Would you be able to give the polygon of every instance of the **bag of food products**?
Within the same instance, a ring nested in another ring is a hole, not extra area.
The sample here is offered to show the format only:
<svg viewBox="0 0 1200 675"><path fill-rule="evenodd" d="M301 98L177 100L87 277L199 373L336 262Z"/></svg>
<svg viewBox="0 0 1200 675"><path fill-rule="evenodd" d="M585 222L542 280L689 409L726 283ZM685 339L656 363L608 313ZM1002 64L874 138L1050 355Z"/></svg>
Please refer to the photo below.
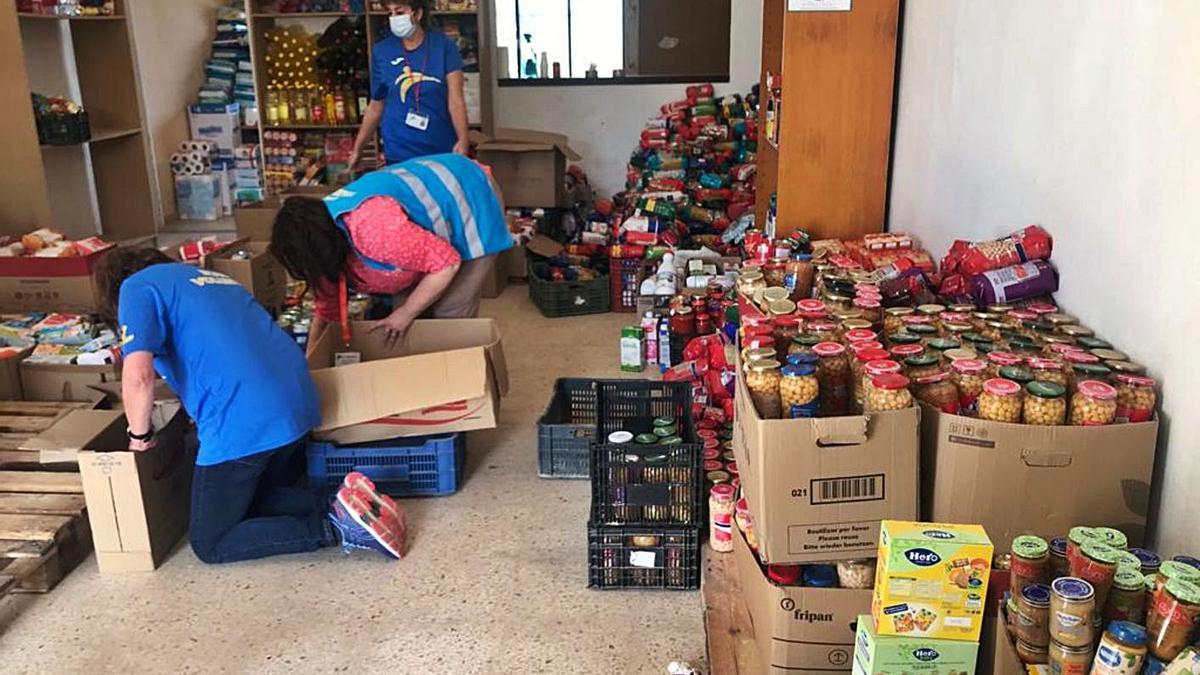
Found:
<svg viewBox="0 0 1200 675"><path fill-rule="evenodd" d="M1054 240L1044 229L1036 225L1030 225L1024 229L999 240L973 243L962 241L956 241L942 262L942 273L946 275L959 274L969 277L989 271L1032 261L1050 259Z"/></svg>
<svg viewBox="0 0 1200 675"><path fill-rule="evenodd" d="M1057 270L1048 262L1043 259L1032 262L1019 264L979 274L971 280L970 289L975 301L980 305L1012 303L1039 296L1052 294L1058 290L1059 280Z"/></svg>

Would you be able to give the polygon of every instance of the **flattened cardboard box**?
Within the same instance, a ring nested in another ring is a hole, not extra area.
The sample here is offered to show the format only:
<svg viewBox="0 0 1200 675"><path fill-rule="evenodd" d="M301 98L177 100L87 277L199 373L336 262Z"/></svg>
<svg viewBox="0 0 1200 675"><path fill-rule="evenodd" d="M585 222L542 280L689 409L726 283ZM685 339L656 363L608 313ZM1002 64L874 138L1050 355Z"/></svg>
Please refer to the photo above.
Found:
<svg viewBox="0 0 1200 675"><path fill-rule="evenodd" d="M922 425L922 516L927 521L981 523L997 546L1024 532L1048 538L1064 536L1070 527L1082 524L1113 526L1126 534L1132 547L1144 540L1158 428L1158 421L1097 427L1048 427L1000 423L946 414L925 406ZM1086 489L1064 489L1064 486L1086 486Z"/></svg>
<svg viewBox="0 0 1200 675"><path fill-rule="evenodd" d="M508 393L508 375L499 328L492 319L467 319L459 320L423 320L414 322L401 344L388 350L381 334L368 332L372 322L352 322L350 347L342 346L340 326L329 326L318 339L308 363L321 400L323 421L314 434L318 439L341 444L360 443L393 438L495 428L501 397ZM361 353L361 363L333 368L338 353L348 351Z"/></svg>
<svg viewBox="0 0 1200 675"><path fill-rule="evenodd" d="M194 462L194 445L188 442L188 417L177 402L157 403L152 417L158 433L156 448L142 453L128 451L127 422L123 414L115 411L73 411L46 433L30 442L40 452L62 456L74 451L77 455L99 569L103 574L155 570L187 530L189 515L190 491Z"/></svg>
<svg viewBox="0 0 1200 675"><path fill-rule="evenodd" d="M208 269L222 273L232 278L248 290L267 309L276 309L282 306L287 296L287 273L282 264L267 250L269 245L268 241L238 241L207 258ZM232 258L238 251L247 251L253 255L249 260L240 260Z"/></svg>
<svg viewBox="0 0 1200 675"><path fill-rule="evenodd" d="M738 378L735 400L738 423L735 427L734 446L743 489L755 521L760 554L772 564L825 562L874 556L879 540L879 522L884 519L915 520L918 513L919 422L921 414L918 408L866 415L802 420L765 420L759 417L742 378Z"/></svg>
<svg viewBox="0 0 1200 675"><path fill-rule="evenodd" d="M100 365L82 365L23 362L20 365L21 382L25 400L34 401L63 402L89 402L95 399L96 393L91 387L99 385L111 384L120 380L121 368L120 364Z"/></svg>
<svg viewBox="0 0 1200 675"><path fill-rule="evenodd" d="M753 626L755 641L768 672L773 674L848 672L852 669L857 617L869 613L871 590L829 589L776 586L766 578L740 532L735 531L733 556Z"/></svg>

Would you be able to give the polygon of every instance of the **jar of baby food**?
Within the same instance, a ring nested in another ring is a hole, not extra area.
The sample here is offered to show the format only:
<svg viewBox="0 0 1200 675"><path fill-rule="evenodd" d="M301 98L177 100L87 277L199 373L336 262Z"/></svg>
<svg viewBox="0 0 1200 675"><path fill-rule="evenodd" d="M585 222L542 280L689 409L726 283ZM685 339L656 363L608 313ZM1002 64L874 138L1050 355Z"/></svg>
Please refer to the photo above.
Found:
<svg viewBox="0 0 1200 675"><path fill-rule="evenodd" d="M1024 587L1031 584L1044 584L1049 578L1050 551L1048 543L1042 538L1031 535L1021 535L1012 540L1010 570L1010 592L1015 596L1019 595ZM1049 601L1049 588L1047 588L1047 604Z"/></svg>
<svg viewBox="0 0 1200 675"><path fill-rule="evenodd" d="M1156 574L1156 592L1161 591L1168 582L1175 579L1179 579L1193 584L1200 585L1200 571L1188 565L1174 560L1162 562Z"/></svg>
<svg viewBox="0 0 1200 675"><path fill-rule="evenodd" d="M812 348L818 358L817 369L817 376L820 393L819 411L821 417L842 416L849 414L851 389L850 368L846 353L846 349L843 345L833 342L821 342Z"/></svg>
<svg viewBox="0 0 1200 675"><path fill-rule="evenodd" d="M1026 394L1023 407L1023 422L1030 425L1053 426L1064 425L1067 406L1065 396L1065 388L1058 384L1041 381L1033 381L1025 386Z"/></svg>
<svg viewBox="0 0 1200 675"><path fill-rule="evenodd" d="M1095 605L1099 608L1103 608L1115 577L1118 558L1118 550L1104 543L1093 542L1083 544L1080 548L1080 554L1071 560L1070 573L1072 577L1080 578L1088 582L1093 587L1095 598Z"/></svg>
<svg viewBox="0 0 1200 675"><path fill-rule="evenodd" d="M1094 528L1082 526L1077 526L1070 529L1068 533L1068 544L1066 554L1068 564L1078 556L1081 547L1087 543L1104 543L1102 537L1096 533Z"/></svg>
<svg viewBox="0 0 1200 675"><path fill-rule="evenodd" d="M1020 386L1012 381L993 377L985 382L978 401L978 412L981 419L998 422L1019 423L1021 419L1022 409L1022 395Z"/></svg>
<svg viewBox="0 0 1200 675"><path fill-rule="evenodd" d="M1105 622L1120 620L1144 623L1146 616L1146 605L1145 580L1143 574L1136 568L1119 565L1106 603L1103 612Z"/></svg>
<svg viewBox="0 0 1200 675"><path fill-rule="evenodd" d="M1143 422L1148 421L1152 418L1156 402L1155 388L1158 383L1152 378L1128 374L1117 374L1114 378L1118 395L1117 402L1116 421L1121 422Z"/></svg>
<svg viewBox="0 0 1200 675"><path fill-rule="evenodd" d="M1130 548L1129 551L1135 555L1140 561L1140 567L1143 574L1149 574L1156 573L1161 565L1162 561L1160 557L1154 552L1150 550L1142 548Z"/></svg>
<svg viewBox="0 0 1200 675"><path fill-rule="evenodd" d="M1017 654L1022 663L1026 665L1044 665L1048 663L1048 647L1031 645L1028 643L1018 639L1015 644Z"/></svg>
<svg viewBox="0 0 1200 675"><path fill-rule="evenodd" d="M792 339L788 348L788 354L807 353L813 353L813 347L823 341L819 336L807 333L802 333Z"/></svg>
<svg viewBox="0 0 1200 675"><path fill-rule="evenodd" d="M787 366L782 369L779 390L784 419L796 419L817 417L818 405L819 385L815 365L809 364Z"/></svg>
<svg viewBox="0 0 1200 675"><path fill-rule="evenodd" d="M1109 527L1097 527L1092 530L1103 542L1119 550L1124 551L1128 546L1128 538L1124 533L1117 529Z"/></svg>
<svg viewBox="0 0 1200 675"><path fill-rule="evenodd" d="M952 367L953 380L960 393L960 407L965 411L974 412L977 407L977 400L983 391L985 379L986 363L978 359L960 359L953 362Z"/></svg>
<svg viewBox="0 0 1200 675"><path fill-rule="evenodd" d="M779 361L771 360L769 361L754 361L747 365L745 373L746 385L759 416L765 419L779 419L782 415L782 406L780 397L781 367Z"/></svg>
<svg viewBox="0 0 1200 675"><path fill-rule="evenodd" d="M1040 647L1046 646L1049 642L1049 620L1051 596L1051 590L1049 586L1041 583L1033 583L1023 587L1020 593L1015 594L1018 615L1017 622L1017 638L1029 644Z"/></svg>
<svg viewBox="0 0 1200 675"><path fill-rule="evenodd" d="M946 372L938 372L915 380L915 395L918 400L935 407L947 414L958 414L960 404L959 391L952 381L950 373Z"/></svg>
<svg viewBox="0 0 1200 675"><path fill-rule="evenodd" d="M873 588L876 569L876 558L843 561L837 562L837 573L840 587L846 589L867 590Z"/></svg>
<svg viewBox="0 0 1200 675"><path fill-rule="evenodd" d="M1052 591L1050 607L1050 636L1054 642L1070 647L1090 649L1093 642L1093 615L1096 611L1095 592L1091 585L1085 580L1072 577L1060 577L1051 584Z"/></svg>
<svg viewBox="0 0 1200 675"><path fill-rule="evenodd" d="M908 378L896 373L887 373L873 377L871 389L867 393L865 411L869 413L902 410L912 406L913 402L912 396L908 389L910 382Z"/></svg>
<svg viewBox="0 0 1200 675"><path fill-rule="evenodd" d="M1051 579L1069 575L1069 566L1066 555L1068 543L1065 537L1053 538L1050 542L1050 563Z"/></svg>
<svg viewBox="0 0 1200 675"><path fill-rule="evenodd" d="M1166 662L1172 661L1190 642L1200 615L1200 586L1191 582L1180 579L1172 579L1157 593L1153 606L1148 610L1147 627L1149 650L1152 655Z"/></svg>
<svg viewBox="0 0 1200 675"><path fill-rule="evenodd" d="M883 315L883 328L886 335L900 330L903 326L903 317L913 315L914 309L907 307L892 307L884 310Z"/></svg>
<svg viewBox="0 0 1200 675"><path fill-rule="evenodd" d="M1082 647L1076 647L1068 646L1052 640L1048 649L1048 658L1051 674L1056 675L1087 675L1092 662L1092 648L1090 644Z"/></svg>
<svg viewBox="0 0 1200 675"><path fill-rule="evenodd" d="M1145 628L1132 621L1114 621L1109 624L1100 641L1091 670L1091 675L1140 675L1147 653L1147 633Z"/></svg>
<svg viewBox="0 0 1200 675"><path fill-rule="evenodd" d="M1060 385L1065 389L1068 385L1068 375L1063 365L1059 362L1052 359L1044 358L1030 358L1027 362L1035 380L1054 383Z"/></svg>
<svg viewBox="0 0 1200 675"><path fill-rule="evenodd" d="M1077 390L1071 400L1071 424L1077 426L1096 426L1112 424L1115 418L1117 406L1117 391L1111 386L1103 382L1092 380L1085 380L1078 383Z"/></svg>

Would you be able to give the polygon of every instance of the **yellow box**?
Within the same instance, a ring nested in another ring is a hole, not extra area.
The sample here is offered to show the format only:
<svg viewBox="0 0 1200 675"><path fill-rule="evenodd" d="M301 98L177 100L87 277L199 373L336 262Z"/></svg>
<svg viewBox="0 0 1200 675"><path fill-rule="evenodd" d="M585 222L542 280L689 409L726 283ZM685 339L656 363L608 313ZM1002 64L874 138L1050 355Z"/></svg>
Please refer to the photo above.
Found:
<svg viewBox="0 0 1200 675"><path fill-rule="evenodd" d="M993 546L982 526L882 521L872 612L878 635L914 636L978 642L985 609Z"/></svg>

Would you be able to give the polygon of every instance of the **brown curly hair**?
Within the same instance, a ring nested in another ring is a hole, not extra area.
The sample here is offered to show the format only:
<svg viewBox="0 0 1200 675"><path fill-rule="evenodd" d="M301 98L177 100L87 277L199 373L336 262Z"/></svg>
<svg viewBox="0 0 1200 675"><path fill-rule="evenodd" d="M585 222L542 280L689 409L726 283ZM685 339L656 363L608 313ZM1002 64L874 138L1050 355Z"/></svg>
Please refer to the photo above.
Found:
<svg viewBox="0 0 1200 675"><path fill-rule="evenodd" d="M95 284L96 302L100 319L115 330L118 325L120 287L125 280L140 271L157 264L167 264L176 262L156 248L137 248L125 247L115 249L104 255L94 268L93 275Z"/></svg>

